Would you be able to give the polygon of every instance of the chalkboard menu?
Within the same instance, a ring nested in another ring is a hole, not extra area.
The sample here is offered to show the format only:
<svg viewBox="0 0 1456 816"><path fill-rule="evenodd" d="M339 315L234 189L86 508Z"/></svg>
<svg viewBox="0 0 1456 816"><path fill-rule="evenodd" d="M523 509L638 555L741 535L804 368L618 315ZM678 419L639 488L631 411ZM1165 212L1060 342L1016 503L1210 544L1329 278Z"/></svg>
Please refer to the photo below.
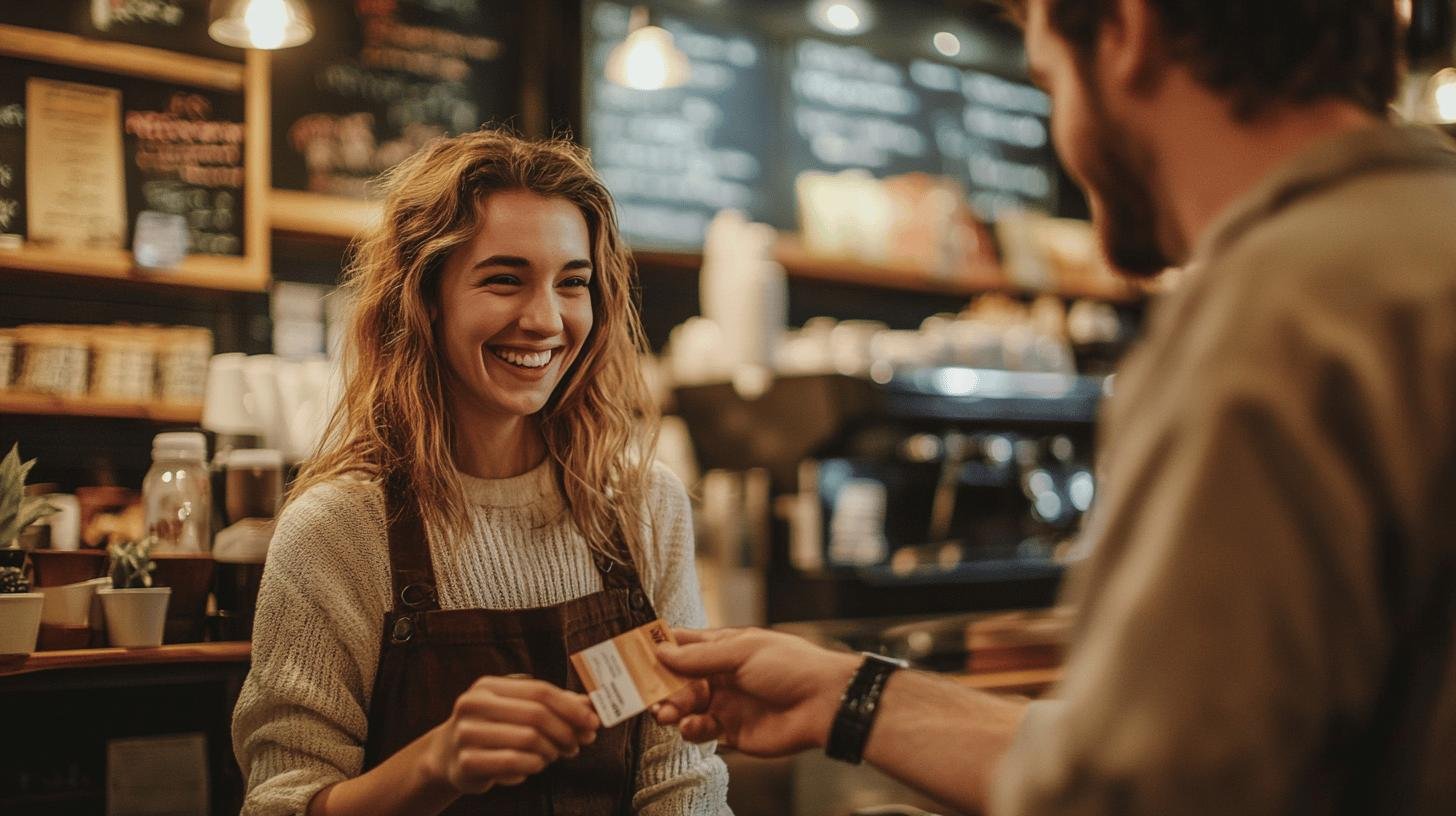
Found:
<svg viewBox="0 0 1456 816"><path fill-rule="evenodd" d="M129 43L212 58L240 62L244 59L244 50L220 44L209 36L209 0L8 0L0 5L0 23L73 34L93 39Z"/></svg>
<svg viewBox="0 0 1456 816"><path fill-rule="evenodd" d="M803 172L864 169L877 178L919 172L954 178L964 186L974 211L989 221L1009 207L1056 211L1058 170L1049 140L1049 99L1027 82L1005 78L1017 70L1021 55L988 35L972 40L990 67L938 61L911 47L937 12L928 10L926 19L885 19L874 36L834 37L807 26L801 4L746 3L744 8L693 11L680 3L653 3L654 23L667 29L692 63L692 78L685 88L634 92L605 80L606 55L628 35L629 3L595 2L586 5L584 70L586 137L594 162L618 200L624 234L638 247L689 249L700 248L707 223L719 208L733 207L782 229L796 229L794 179Z"/></svg>
<svg viewBox="0 0 1456 816"><path fill-rule="evenodd" d="M767 44L763 38L666 14L660 22L691 61L691 78L685 86L655 91L632 90L604 79L609 52L627 36L630 6L600 2L592 7L589 19L586 92L587 134L593 161L616 198L623 232L651 247L699 248L709 220L721 208L740 209L756 220L777 221L784 215L775 208L783 203L767 188L775 139L773 129L765 125L777 118Z"/></svg>
<svg viewBox="0 0 1456 816"><path fill-rule="evenodd" d="M11 242L24 237L26 230L25 189L25 77L17 71L0 71L0 240Z"/></svg>
<svg viewBox="0 0 1456 816"><path fill-rule="evenodd" d="M274 53L272 64L272 123L274 187L348 197L370 197L372 179L415 151L432 137L471 131L486 123L510 124L520 107L520 54L514 53L522 39L522 4L505 0L311 0L317 34L308 44Z"/></svg>
<svg viewBox="0 0 1456 816"><path fill-rule="evenodd" d="M146 210L181 215L187 222L190 253L236 256L243 255L244 155L243 95L175 86L160 82L22 60L5 59L0 74L0 234L25 236L26 82L36 77L121 90L128 247L139 214Z"/></svg>

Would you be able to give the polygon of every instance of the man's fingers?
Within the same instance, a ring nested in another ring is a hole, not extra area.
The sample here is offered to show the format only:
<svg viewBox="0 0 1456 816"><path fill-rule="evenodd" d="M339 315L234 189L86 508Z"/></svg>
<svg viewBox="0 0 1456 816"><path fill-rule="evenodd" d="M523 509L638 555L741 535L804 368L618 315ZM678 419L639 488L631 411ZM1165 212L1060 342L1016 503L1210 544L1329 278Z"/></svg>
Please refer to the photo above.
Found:
<svg viewBox="0 0 1456 816"><path fill-rule="evenodd" d="M719 637L714 639L677 645L665 644L658 647L658 658L669 668L688 677L704 678L717 674L732 674L749 656L750 652L740 639Z"/></svg>
<svg viewBox="0 0 1456 816"><path fill-rule="evenodd" d="M711 700L711 691L707 682L699 680L690 683L684 687L675 691L662 701L654 713L657 715L659 723L672 724L685 715L705 711Z"/></svg>
<svg viewBox="0 0 1456 816"><path fill-rule="evenodd" d="M713 629L704 630L696 629L672 628L671 633L674 641L679 644L689 644L718 641L740 634L743 630L735 628Z"/></svg>
<svg viewBox="0 0 1456 816"><path fill-rule="evenodd" d="M723 726L716 717L708 714L697 714L683 718L680 725L680 730L685 740L694 743L699 743L725 739Z"/></svg>

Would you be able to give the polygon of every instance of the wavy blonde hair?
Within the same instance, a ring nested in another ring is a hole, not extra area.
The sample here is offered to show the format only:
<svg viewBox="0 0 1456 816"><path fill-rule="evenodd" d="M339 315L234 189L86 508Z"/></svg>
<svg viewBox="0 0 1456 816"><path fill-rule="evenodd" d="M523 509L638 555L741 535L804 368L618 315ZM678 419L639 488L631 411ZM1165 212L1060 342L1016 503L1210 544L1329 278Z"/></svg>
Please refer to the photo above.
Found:
<svg viewBox="0 0 1456 816"><path fill-rule="evenodd" d="M572 520L595 551L616 557L609 543L619 534L633 551L641 552L641 531L657 428L657 410L639 368L638 355L646 346L634 301L635 271L618 230L612 197L592 167L585 150L565 140L528 141L500 131L484 130L432 142L386 175L382 222L358 242L344 281L354 300L343 344L343 393L316 451L304 465L289 494L292 498L321 483L358 474L393 482L415 498L430 533L457 537L469 531L468 502L452 456L456 429L446 401L448 379L430 315L446 258L476 235L483 200L493 193L518 190L567 199L579 209L588 227L594 271L590 292L594 323L580 353L539 415L538 422Z"/></svg>

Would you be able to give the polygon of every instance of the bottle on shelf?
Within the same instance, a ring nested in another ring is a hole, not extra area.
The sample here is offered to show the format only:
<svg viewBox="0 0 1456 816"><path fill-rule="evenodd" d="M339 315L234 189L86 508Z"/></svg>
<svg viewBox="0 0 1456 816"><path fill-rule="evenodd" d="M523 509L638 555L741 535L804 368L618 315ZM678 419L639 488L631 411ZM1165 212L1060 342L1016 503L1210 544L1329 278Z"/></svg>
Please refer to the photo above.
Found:
<svg viewBox="0 0 1456 816"><path fill-rule="evenodd" d="M153 462L143 481L143 499L147 531L158 538L155 548L157 552L209 553L211 538L210 513L212 501L209 470L206 461L206 440L202 433L194 432L169 432L158 434L154 439L152 455Z"/></svg>

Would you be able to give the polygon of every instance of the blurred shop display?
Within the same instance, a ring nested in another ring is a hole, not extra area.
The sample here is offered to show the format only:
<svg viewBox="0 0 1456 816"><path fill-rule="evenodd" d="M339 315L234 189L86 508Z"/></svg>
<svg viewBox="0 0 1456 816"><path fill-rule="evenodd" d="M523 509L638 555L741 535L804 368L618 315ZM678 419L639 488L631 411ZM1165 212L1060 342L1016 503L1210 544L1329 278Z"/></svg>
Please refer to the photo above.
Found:
<svg viewBox="0 0 1456 816"><path fill-rule="evenodd" d="M216 433L231 447L231 441L242 437L246 443L237 447L263 447L280 451L289 462L300 461L313 448L322 432L336 398L333 365L326 359L287 360L273 355L248 355L229 353L214 356L208 368L206 399L202 409L201 422L203 428Z"/></svg>
<svg viewBox="0 0 1456 816"><path fill-rule="evenodd" d="M68 400L194 407L202 402L208 360L213 350L212 333L205 328L116 325L102 326L70 325L24 325L11 329L0 329L0 396L45 398L50 397Z"/></svg>

